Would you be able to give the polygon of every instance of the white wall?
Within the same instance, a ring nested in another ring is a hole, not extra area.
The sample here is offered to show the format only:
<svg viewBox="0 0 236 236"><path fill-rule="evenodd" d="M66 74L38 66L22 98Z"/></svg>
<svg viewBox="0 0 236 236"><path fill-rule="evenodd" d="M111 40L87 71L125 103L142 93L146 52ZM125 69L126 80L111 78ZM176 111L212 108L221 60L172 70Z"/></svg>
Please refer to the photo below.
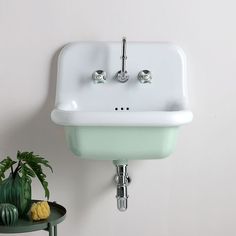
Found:
<svg viewBox="0 0 236 236"><path fill-rule="evenodd" d="M56 200L68 209L67 220L59 226L59 235L69 235L88 236L98 235L109 236L136 236L140 235L157 236L231 236L236 235L236 167L235 150L236 134L234 124L236 117L236 85L235 72L236 54L235 1L197 0L102 0L98 1L86 0L0 0L0 151L2 157L8 154L14 156L17 150L33 150L49 159L54 168L54 174L48 174L52 200ZM194 122L181 130L176 152L170 157L164 160L138 161L130 161L129 170L134 182L129 186L129 210L125 213L121 213L116 210L115 190L112 180L115 170L111 162L81 161L67 150L62 127L55 126L50 120L50 113L54 103L56 79L56 58L60 47L71 41L88 40L119 41L124 34L131 41L171 41L180 45L186 52L188 59L190 100L195 116ZM34 198L43 198L43 191L39 184L34 182ZM46 235L45 231L31 235Z"/></svg>

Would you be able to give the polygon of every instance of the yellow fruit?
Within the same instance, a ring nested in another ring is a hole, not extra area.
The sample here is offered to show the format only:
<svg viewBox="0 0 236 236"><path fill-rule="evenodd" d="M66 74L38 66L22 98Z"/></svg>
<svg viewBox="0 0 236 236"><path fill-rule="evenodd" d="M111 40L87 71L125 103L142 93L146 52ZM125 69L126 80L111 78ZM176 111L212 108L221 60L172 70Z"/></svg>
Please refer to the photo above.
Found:
<svg viewBox="0 0 236 236"><path fill-rule="evenodd" d="M30 209L32 219L35 221L46 219L50 216L50 208L47 201L43 201L41 202L33 203L32 207L31 205L31 211Z"/></svg>

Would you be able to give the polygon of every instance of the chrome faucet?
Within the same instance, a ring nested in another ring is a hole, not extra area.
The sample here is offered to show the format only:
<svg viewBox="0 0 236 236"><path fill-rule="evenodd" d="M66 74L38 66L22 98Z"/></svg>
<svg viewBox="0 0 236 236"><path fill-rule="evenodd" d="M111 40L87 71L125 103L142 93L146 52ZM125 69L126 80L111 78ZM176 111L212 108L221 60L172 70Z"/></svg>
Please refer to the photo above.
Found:
<svg viewBox="0 0 236 236"><path fill-rule="evenodd" d="M124 36L122 39L122 56L121 54L122 65L121 70L117 72L116 77L115 77L119 82L124 83L129 80L129 76L126 70L126 62L127 58L126 53L126 39Z"/></svg>

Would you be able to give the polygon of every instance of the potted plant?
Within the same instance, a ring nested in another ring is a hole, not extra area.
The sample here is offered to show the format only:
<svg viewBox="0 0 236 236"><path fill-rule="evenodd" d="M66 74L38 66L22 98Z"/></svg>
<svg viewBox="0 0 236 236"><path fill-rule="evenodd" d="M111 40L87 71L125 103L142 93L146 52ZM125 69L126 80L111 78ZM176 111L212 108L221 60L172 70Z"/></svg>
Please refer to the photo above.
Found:
<svg viewBox="0 0 236 236"><path fill-rule="evenodd" d="M12 160L10 157L7 157L0 162L0 203L9 203L14 205L18 208L19 216L24 216L29 211L31 204L31 186L32 178L37 177L44 189L46 198L49 199L50 193L48 187L48 183L46 180L46 176L43 171L43 167L46 167L53 171L47 160L40 156L36 155L32 152L23 152L17 151L17 161ZM10 175L5 179L5 173L10 169Z"/></svg>

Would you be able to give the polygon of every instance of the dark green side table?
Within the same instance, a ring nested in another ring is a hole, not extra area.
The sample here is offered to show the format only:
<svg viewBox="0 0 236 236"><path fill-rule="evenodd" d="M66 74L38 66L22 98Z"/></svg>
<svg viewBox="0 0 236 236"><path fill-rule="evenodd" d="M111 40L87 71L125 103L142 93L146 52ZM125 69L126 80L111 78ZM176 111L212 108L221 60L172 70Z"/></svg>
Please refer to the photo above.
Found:
<svg viewBox="0 0 236 236"><path fill-rule="evenodd" d="M33 221L30 219L19 219L15 225L13 226L8 226L0 225L0 234L5 233L3 234L10 233L21 233L37 231L41 230L45 230L49 232L49 236L57 236L57 225L60 223L65 219L66 215L66 209L62 206L54 202L48 202L50 207L51 211L50 217L46 220L37 221ZM37 201L39 200L33 200L32 203Z"/></svg>

